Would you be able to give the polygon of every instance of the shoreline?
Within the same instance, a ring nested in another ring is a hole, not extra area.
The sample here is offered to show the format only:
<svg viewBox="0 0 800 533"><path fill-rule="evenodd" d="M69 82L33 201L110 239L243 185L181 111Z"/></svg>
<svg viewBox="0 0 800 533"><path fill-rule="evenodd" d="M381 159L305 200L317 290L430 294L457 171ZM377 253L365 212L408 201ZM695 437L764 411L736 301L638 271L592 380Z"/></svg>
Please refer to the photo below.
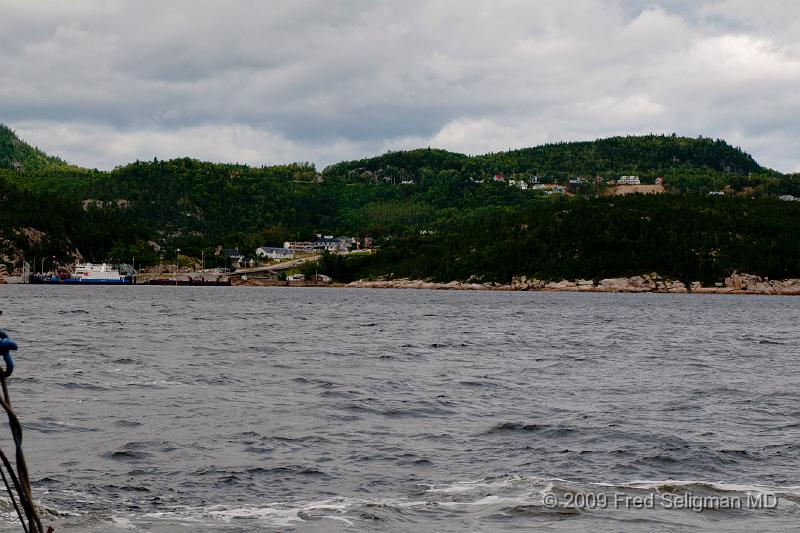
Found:
<svg viewBox="0 0 800 533"><path fill-rule="evenodd" d="M445 283L403 278L395 280L360 280L338 286L348 288L453 290L508 291L573 292L632 293L689 294L793 295L800 296L800 279L774 280L747 274L738 274L734 272L721 286L703 287L699 281L687 285L681 281L663 279L655 274L625 278L605 278L596 282L592 280L565 280L554 282L515 276L510 284L501 284L494 282L480 283L468 283L453 281Z"/></svg>
<svg viewBox="0 0 800 533"><path fill-rule="evenodd" d="M259 279L238 280L232 279L230 286L237 287L351 288L362 289L410 289L476 291L581 292L610 293L702 294L761 295L800 296L800 279L771 280L758 276L746 274L734 273L725 279L724 283L714 287L704 287L697 281L687 284L679 281L662 278L655 274L639 276L602 279L598 281L581 279L573 280L549 281L528 278L524 276L513 278L510 284L491 282L480 283L455 281L445 282L436 282L403 278L391 280L359 280L348 283L338 282L293 282ZM16 279L0 279L0 284L21 285ZM132 284L143 286L159 286L144 284Z"/></svg>

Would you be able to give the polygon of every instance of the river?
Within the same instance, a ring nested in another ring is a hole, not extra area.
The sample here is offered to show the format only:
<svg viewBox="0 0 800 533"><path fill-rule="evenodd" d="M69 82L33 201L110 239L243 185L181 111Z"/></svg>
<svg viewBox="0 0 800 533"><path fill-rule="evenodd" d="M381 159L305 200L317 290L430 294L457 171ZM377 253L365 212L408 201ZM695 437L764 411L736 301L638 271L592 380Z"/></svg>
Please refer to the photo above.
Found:
<svg viewBox="0 0 800 533"><path fill-rule="evenodd" d="M389 531L720 531L797 531L800 509L800 298L757 296L212 287L92 287L0 286L0 327L19 343L16 371L9 384L12 400L25 428L25 449L36 498L44 508L44 522L61 531ZM18 526L7 500L0 500L0 531L16 531ZM12 450L7 428L0 432L0 445L8 455Z"/></svg>

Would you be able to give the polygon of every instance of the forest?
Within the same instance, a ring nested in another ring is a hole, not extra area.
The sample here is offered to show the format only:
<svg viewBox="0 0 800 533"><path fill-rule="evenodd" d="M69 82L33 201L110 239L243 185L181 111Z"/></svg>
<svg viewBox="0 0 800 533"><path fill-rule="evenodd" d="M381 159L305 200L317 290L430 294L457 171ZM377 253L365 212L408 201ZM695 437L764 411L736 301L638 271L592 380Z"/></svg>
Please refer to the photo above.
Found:
<svg viewBox="0 0 800 533"><path fill-rule="evenodd" d="M489 209L462 219L441 233L408 236L384 241L380 253L367 256L325 256L313 269L343 282L366 278L411 278L446 282L452 280L509 283L514 276L524 275L543 280L594 279L656 273L661 276L686 282L699 281L709 287L735 271L753 273L775 279L800 277L800 203L768 199L728 198L694 194L678 195L634 195L615 198L569 199L511 211Z"/></svg>
<svg viewBox="0 0 800 533"><path fill-rule="evenodd" d="M800 177L763 168L747 153L720 140L660 135L617 137L585 142L560 143L471 157L434 148L395 152L367 159L337 163L319 171L310 162L256 167L234 164L209 163L191 159L138 161L106 171L79 168L25 144L8 128L0 127L0 261L13 270L24 257L45 256L65 265L78 257L93 261L125 261L134 256L140 265L169 260L177 247L188 257L213 254L218 246L237 247L248 254L261 245L279 245L286 240L307 240L319 233L373 237L381 252L355 261L327 256L319 267L338 278L393 276L466 280L507 281L513 275L527 274L549 279L625 275L655 271L665 275L713 282L734 269L769 276L792 276L798 264L798 203L776 200L777 195L800 194ZM500 173L508 180L565 184L577 175L604 184L622 175L639 175L644 184L661 177L669 193L657 196L604 197L602 186L569 190L567 195L547 195L539 190L524 190L492 178ZM725 196L708 197L709 191L725 191Z"/></svg>

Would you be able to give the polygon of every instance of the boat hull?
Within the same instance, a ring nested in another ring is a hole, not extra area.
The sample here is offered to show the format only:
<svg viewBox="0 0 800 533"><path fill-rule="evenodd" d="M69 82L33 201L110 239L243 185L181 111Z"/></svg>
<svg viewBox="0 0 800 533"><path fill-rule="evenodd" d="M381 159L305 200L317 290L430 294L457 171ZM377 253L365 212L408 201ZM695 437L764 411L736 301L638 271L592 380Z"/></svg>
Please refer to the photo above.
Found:
<svg viewBox="0 0 800 533"><path fill-rule="evenodd" d="M133 279L104 279L100 278L94 279L70 278L43 278L33 277L30 281L30 283L35 284L70 285L130 285L134 284Z"/></svg>

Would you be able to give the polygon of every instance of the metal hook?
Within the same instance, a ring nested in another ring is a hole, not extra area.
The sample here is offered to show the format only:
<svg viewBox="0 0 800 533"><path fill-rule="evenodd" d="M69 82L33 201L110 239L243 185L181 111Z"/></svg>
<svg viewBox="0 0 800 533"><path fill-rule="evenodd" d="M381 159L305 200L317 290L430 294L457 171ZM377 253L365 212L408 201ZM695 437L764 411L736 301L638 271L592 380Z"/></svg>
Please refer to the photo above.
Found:
<svg viewBox="0 0 800 533"><path fill-rule="evenodd" d="M19 349L15 341L9 338L4 332L0 331L0 354L2 356L6 366L4 373L3 374L5 379L12 375L15 367L14 360L10 353L10 351Z"/></svg>

